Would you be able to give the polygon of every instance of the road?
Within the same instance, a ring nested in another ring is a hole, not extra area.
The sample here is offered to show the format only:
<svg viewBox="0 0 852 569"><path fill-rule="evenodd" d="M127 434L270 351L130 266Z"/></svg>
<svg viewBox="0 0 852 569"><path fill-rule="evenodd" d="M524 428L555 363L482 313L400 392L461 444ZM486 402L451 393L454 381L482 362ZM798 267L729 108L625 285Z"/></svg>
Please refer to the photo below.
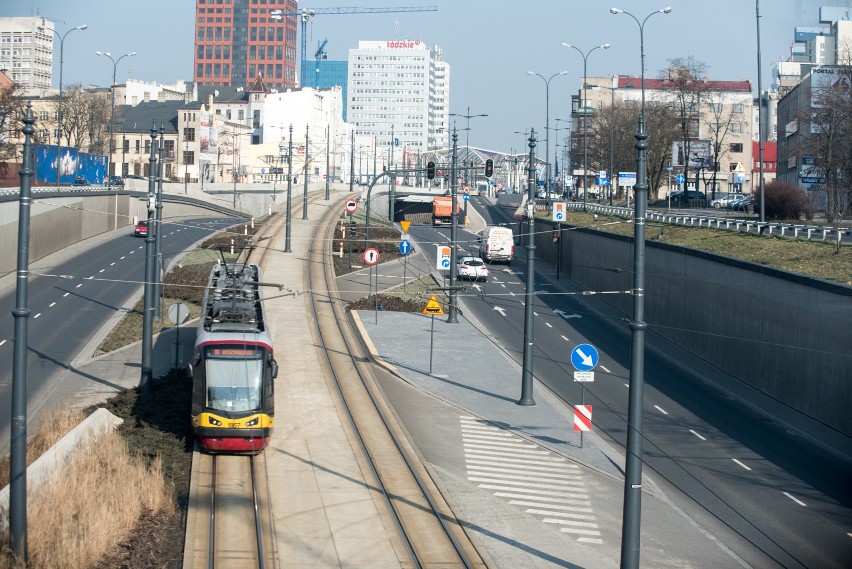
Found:
<svg viewBox="0 0 852 569"><path fill-rule="evenodd" d="M132 308L127 303L144 283L145 239L133 237L133 228L126 228L78 244L79 253L65 258L61 253L50 258L59 260L52 265L42 262L32 264L28 288L28 307L31 311L28 328L27 390L28 424L32 422L60 381L63 375L78 355L84 358L92 355L79 353L116 311ZM14 318L10 315L16 304L16 291L13 275L2 280L4 289L0 292L0 312L8 316L0 320L0 361L7 362L0 370L0 400L8 403L0 407L0 449L5 451L10 443L10 427L14 340ZM162 223L161 249L167 260L213 232L234 222L220 216Z"/></svg>
<svg viewBox="0 0 852 569"><path fill-rule="evenodd" d="M718 372L650 331L645 355L644 448L645 473L657 480L673 501L753 567L788 567L847 568L852 552L852 465L745 402L735 399L715 386ZM561 293L552 268L540 263L536 275L534 376L567 402L593 404L595 431L625 449L630 351L629 330L623 316L591 305L581 295ZM516 258L510 266L492 265L488 283L472 283L462 299L462 312L472 314L519 363L522 359L526 250L516 245ZM582 342L597 346L601 355L594 382L581 384L572 381L571 349ZM413 225L410 232L434 265L434 248L426 243L448 243L449 229ZM478 198L470 199L490 223L513 223L509 214ZM476 236L459 229L460 252L476 254ZM537 224L538 230L549 230L548 224Z"/></svg>

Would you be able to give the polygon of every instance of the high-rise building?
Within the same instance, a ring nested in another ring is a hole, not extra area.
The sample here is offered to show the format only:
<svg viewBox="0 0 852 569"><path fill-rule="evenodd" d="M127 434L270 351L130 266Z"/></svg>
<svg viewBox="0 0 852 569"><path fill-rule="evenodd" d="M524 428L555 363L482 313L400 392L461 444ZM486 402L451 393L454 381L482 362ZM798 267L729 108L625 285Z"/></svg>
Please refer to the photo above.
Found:
<svg viewBox="0 0 852 569"><path fill-rule="evenodd" d="M401 148L413 153L428 151L442 146L446 138L449 107L449 64L444 61L439 47L430 48L419 40L388 40L384 41L360 41L358 48L349 50L347 109L347 121L355 125L357 136L374 136L378 148Z"/></svg>
<svg viewBox="0 0 852 569"><path fill-rule="evenodd" d="M42 17L1 17L0 22L0 69L5 70L7 75L27 93L35 94L51 87L52 79L52 66L54 35L54 23Z"/></svg>
<svg viewBox="0 0 852 569"><path fill-rule="evenodd" d="M346 101L348 86L348 61L335 61L322 59L312 62L308 61L308 73L302 79L302 86L311 88L326 89L339 86L342 90L343 103L342 117L345 122L347 116Z"/></svg>
<svg viewBox="0 0 852 569"><path fill-rule="evenodd" d="M207 86L250 86L259 75L270 88L279 90L296 87L296 15L274 17L273 12L279 10L284 14L295 14L298 6L297 0L196 0L194 74L194 81Z"/></svg>

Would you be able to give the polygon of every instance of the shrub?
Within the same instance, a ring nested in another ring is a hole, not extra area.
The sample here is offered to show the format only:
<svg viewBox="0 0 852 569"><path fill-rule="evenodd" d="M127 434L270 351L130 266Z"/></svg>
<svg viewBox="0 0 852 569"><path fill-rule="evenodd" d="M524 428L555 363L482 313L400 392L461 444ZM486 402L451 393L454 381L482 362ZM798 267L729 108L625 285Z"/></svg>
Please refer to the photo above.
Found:
<svg viewBox="0 0 852 569"><path fill-rule="evenodd" d="M806 198L801 189L794 185L787 183L775 180L765 186L764 201L766 211L765 217L771 219L783 219L798 220L806 208Z"/></svg>

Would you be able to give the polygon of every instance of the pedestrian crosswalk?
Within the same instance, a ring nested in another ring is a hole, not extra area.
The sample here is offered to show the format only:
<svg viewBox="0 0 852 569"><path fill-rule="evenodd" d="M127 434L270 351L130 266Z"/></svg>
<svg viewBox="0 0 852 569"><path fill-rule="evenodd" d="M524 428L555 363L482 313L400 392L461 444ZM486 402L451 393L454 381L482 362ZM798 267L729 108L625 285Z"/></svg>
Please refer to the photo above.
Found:
<svg viewBox="0 0 852 569"><path fill-rule="evenodd" d="M582 477L582 472L578 466L536 444L490 424L478 418L462 415L460 420L467 475L467 480L516 506L524 508L526 513L539 517L543 523L551 524L580 542L598 544L603 542Z"/></svg>

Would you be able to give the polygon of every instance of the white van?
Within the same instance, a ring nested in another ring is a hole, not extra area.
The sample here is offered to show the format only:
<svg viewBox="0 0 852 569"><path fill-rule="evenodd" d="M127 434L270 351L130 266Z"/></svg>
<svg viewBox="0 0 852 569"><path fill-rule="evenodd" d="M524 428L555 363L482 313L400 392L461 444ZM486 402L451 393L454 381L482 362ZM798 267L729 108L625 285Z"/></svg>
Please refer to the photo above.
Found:
<svg viewBox="0 0 852 569"><path fill-rule="evenodd" d="M508 227L498 226L487 226L479 240L479 256L486 261L500 261L508 263L511 262L514 254L514 237L512 229Z"/></svg>

